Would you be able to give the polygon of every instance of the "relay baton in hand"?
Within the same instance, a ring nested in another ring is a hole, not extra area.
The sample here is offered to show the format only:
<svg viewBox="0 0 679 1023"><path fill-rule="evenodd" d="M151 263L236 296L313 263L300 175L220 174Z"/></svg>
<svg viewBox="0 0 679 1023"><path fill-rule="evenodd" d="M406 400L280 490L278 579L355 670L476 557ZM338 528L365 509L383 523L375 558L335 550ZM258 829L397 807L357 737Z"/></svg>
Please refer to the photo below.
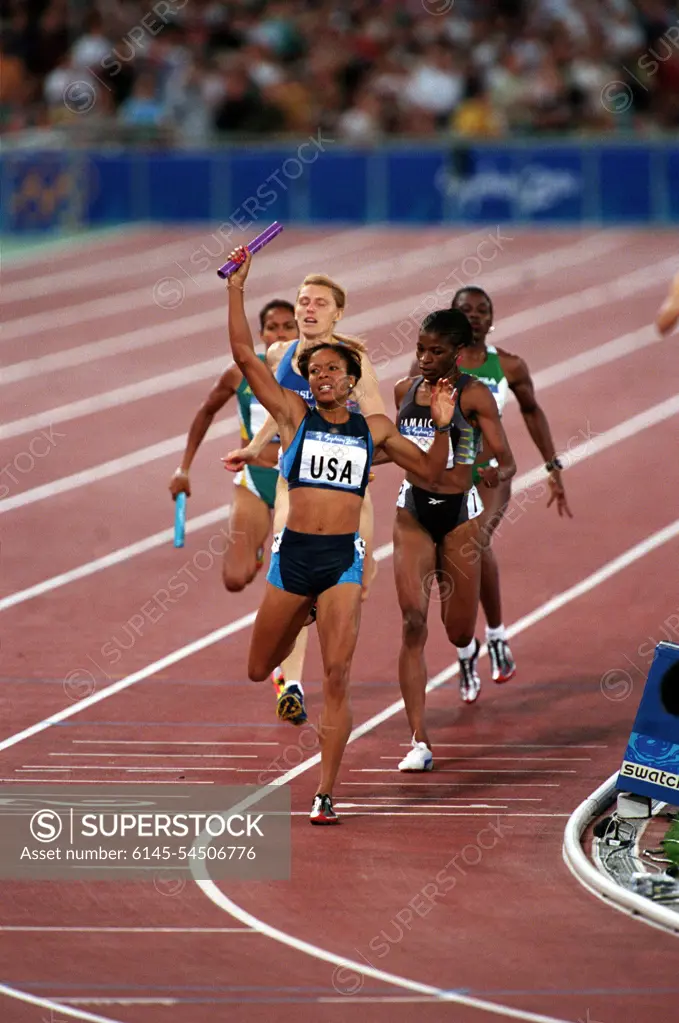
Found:
<svg viewBox="0 0 679 1023"><path fill-rule="evenodd" d="M175 548L180 548L184 546L185 534L186 512L186 492L180 492L175 499L174 545Z"/></svg>
<svg viewBox="0 0 679 1023"><path fill-rule="evenodd" d="M283 225L275 220L270 226L253 240L247 247L251 254L255 254L283 231ZM217 273L220 278L225 279L242 265L234 260L230 260L217 270Z"/></svg>

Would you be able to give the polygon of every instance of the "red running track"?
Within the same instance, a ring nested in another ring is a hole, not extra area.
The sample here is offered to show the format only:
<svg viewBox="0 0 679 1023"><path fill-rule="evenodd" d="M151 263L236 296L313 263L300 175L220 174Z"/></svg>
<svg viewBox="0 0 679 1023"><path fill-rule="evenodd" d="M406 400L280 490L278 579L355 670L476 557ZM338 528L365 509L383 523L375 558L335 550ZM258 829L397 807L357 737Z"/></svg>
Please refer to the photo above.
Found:
<svg viewBox="0 0 679 1023"><path fill-rule="evenodd" d="M165 231L119 238L59 262L67 278L39 297L31 264L11 271L2 364L15 367L3 387L5 432L0 434L3 493L2 688L0 743L1 783L139 781L256 782L291 770L293 865L291 881L174 889L149 883L3 883L0 979L12 988L64 1007L52 1010L4 996L1 1013L13 1023L95 1017L128 1023L203 1023L217 1019L344 1020L362 1004L369 1019L479 1021L505 1018L642 1023L669 1016L678 990L671 937L613 911L583 890L561 863L561 839L568 814L619 764L655 641L673 637L679 534L654 547L647 539L676 520L666 494L676 441L677 344L656 339L648 326L665 290L673 240L648 234L517 233L477 279L495 298L498 342L528 359L559 448L577 454L566 478L575 520L559 521L534 487L520 495L498 541L507 623L522 623L513 645L520 673L504 688L486 681L477 705L464 707L451 676L429 696L437 769L425 777L399 775L395 766L409 738L402 711L369 723L399 698L395 670L400 625L388 549L399 473L382 467L372 488L383 561L366 608L354 668L354 724L369 724L348 749L338 790L342 827L311 830L306 819L316 777L313 727L298 731L274 723L271 689L244 682L249 626L89 706L77 702L258 608L263 580L237 596L223 593L215 556L229 490L217 456L235 441L235 430L206 441L194 469L190 521L214 511L210 523L189 535L183 552L152 536L172 523L167 481L178 460L179 439L216 371L194 367L226 353L217 280L188 281L182 304L166 310L153 303L154 284L185 266L204 237ZM420 297L440 286L441 305L453 290L452 271L475 252L482 233L358 231L335 233L332 247L315 233L289 231L285 251L263 258L253 273L250 310L273 295L292 296L302 273L321 268L351 287L347 330L365 331L382 372L385 401L410 360L403 319L425 314ZM181 571L187 592L135 635L129 623ZM505 419L521 474L540 463L512 402ZM428 660L432 678L454 662L432 606ZM319 712L319 656L313 635L306 673L311 720ZM13 741L24 730L67 707L71 713L59 723ZM91 562L144 539L143 549L98 568ZM636 556L606 579L593 575L633 548ZM44 429L55 431L44 456L28 458ZM46 580L89 564L88 573L62 585ZM158 378L179 369L195 375L179 387ZM118 258L114 286L105 285L111 256ZM357 963L339 970L333 955ZM589 578L587 593L568 592ZM43 593L17 595L43 582ZM575 360L589 352L589 369ZM563 607L546 606L563 593Z"/></svg>

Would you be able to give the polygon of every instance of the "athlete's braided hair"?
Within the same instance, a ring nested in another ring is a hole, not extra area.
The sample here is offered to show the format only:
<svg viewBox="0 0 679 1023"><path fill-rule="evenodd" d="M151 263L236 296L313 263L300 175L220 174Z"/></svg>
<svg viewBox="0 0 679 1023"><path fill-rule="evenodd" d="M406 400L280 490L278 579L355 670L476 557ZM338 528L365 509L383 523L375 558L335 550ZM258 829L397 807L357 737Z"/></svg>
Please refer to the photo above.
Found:
<svg viewBox="0 0 679 1023"><path fill-rule="evenodd" d="M438 334L450 345L455 348L471 346L473 342L473 332L468 319L460 310L451 308L447 310L438 310L431 313L424 319L421 325L421 331Z"/></svg>

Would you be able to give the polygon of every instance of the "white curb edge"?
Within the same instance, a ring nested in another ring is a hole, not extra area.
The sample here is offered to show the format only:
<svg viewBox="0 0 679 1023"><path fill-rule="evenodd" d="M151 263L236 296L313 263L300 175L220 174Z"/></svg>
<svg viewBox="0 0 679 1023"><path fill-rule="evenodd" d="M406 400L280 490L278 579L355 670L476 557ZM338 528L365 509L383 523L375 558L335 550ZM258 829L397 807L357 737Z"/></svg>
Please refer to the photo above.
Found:
<svg viewBox="0 0 679 1023"><path fill-rule="evenodd" d="M588 891L619 910L650 925L679 936L679 914L643 896L627 890L615 883L592 864L582 848L581 837L589 824L614 802L618 771L604 782L585 800L574 811L568 821L565 829L562 852L564 861L574 876Z"/></svg>

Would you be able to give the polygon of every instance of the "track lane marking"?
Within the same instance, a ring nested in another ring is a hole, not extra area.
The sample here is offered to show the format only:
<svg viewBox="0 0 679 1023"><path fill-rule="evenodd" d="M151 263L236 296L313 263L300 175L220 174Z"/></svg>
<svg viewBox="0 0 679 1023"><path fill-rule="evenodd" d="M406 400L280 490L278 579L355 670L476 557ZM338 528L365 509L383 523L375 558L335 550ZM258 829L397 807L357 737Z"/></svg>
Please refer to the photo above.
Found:
<svg viewBox="0 0 679 1023"><path fill-rule="evenodd" d="M335 966L407 990L436 997L440 1001L450 1001L493 1014L532 1023L570 1023L563 1019L525 1011L450 992L401 977L335 954L272 927L241 908L229 899L212 880L196 879L197 884L209 900L245 926L254 928L258 933L297 951ZM679 536L679 518L647 537L585 578L521 618L506 630L509 639L525 631L592 590L650 553ZM61 713L63 719L113 694L156 671L178 659L177 654L187 657L203 648L197 641L127 678L88 698ZM353 730L349 739L350 744L373 730L403 709L403 700L398 700ZM8 748L51 725L58 716L54 715L0 742L0 750ZM320 762L320 754L316 754L285 774L274 779L268 787L276 787L291 781ZM55 1003L0 984L0 994L51 1009ZM441 686L458 672L459 664L455 662L431 679L427 686L429 692ZM88 1014L79 1016L75 1010L69 1010L74 1017L98 1023L121 1023ZM243 801L242 806L251 805L264 795L267 789ZM487 649L484 644L479 656L485 656ZM294 815L305 815L302 810Z"/></svg>
<svg viewBox="0 0 679 1023"><path fill-rule="evenodd" d="M174 534L173 528L168 528L118 550L0 599L0 612L74 581L81 579L155 548L171 541ZM595 437L590 438L568 451L567 468L640 433L679 413L679 396L673 396L626 420ZM201 515L187 522L186 530L187 535L223 520L226 511L230 505ZM544 466L540 466L513 479L512 495L517 494L544 480ZM389 544L379 550L387 550L386 556L392 553L393 545ZM0 502L0 513L8 502ZM49 484L43 489L50 489L54 484Z"/></svg>

